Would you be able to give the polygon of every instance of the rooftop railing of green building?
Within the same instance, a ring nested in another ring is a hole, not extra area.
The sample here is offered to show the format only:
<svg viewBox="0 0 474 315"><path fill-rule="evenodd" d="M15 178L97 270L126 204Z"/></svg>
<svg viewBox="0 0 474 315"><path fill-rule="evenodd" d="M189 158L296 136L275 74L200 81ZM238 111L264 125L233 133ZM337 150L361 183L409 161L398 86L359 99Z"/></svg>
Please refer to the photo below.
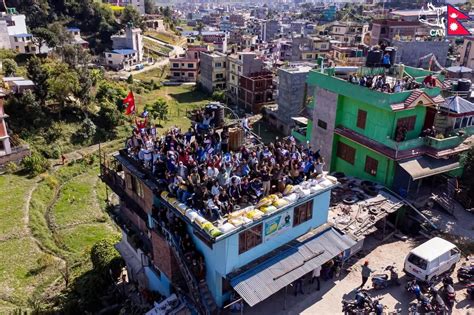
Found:
<svg viewBox="0 0 474 315"><path fill-rule="evenodd" d="M382 109L392 111L390 105L404 102L411 94L413 90L407 90L394 93L383 92L371 89L367 87L351 83L334 75L334 71L329 71L332 69L327 69L327 73L322 73L314 70L310 72L307 82L310 85L317 86L341 95L355 99L362 102L370 104ZM438 86L433 88L419 88L431 97L435 97L441 93L441 90ZM372 73L377 73L377 70L371 69ZM308 106L310 107L314 106L314 101Z"/></svg>
<svg viewBox="0 0 474 315"><path fill-rule="evenodd" d="M427 146L439 151L455 147L461 144L466 138L474 133L474 126L462 129L461 134L451 136L443 138L439 138L428 136L420 137L413 139L398 142L394 140L389 138L385 141L385 145L392 149L397 151L412 150L423 146Z"/></svg>

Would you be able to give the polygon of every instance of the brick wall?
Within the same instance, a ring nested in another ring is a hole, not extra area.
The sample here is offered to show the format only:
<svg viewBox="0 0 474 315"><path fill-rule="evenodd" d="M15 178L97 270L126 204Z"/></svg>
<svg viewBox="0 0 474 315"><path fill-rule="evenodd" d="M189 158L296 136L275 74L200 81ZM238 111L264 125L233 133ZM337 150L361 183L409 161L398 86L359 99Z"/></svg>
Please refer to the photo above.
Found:
<svg viewBox="0 0 474 315"><path fill-rule="evenodd" d="M153 263L161 272L165 273L168 278L173 282L180 280L181 277L179 267L175 257L171 249L168 245L167 241L163 237L163 236L154 231L151 231L151 239L153 250Z"/></svg>

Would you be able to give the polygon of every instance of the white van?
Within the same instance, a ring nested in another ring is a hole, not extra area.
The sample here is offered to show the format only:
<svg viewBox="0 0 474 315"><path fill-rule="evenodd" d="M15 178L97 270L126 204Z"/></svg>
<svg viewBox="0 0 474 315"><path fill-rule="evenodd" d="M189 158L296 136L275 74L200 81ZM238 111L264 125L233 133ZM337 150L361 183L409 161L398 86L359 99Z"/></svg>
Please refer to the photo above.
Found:
<svg viewBox="0 0 474 315"><path fill-rule="evenodd" d="M460 251L455 245L439 237L435 237L412 250L405 259L404 268L405 273L421 280L428 281L434 276L437 276L447 271L453 271L456 264L461 258Z"/></svg>

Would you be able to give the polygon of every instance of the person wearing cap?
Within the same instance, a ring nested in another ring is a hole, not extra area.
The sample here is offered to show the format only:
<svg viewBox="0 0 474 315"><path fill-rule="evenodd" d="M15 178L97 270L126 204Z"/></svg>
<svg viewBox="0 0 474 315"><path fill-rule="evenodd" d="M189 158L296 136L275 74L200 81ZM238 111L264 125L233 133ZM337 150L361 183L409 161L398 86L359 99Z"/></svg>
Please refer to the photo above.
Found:
<svg viewBox="0 0 474 315"><path fill-rule="evenodd" d="M366 260L362 266L362 272L361 270L362 279L362 283L360 287L358 288L363 288L367 281L370 276L370 275L373 271L373 270L369 268L369 262L367 261Z"/></svg>

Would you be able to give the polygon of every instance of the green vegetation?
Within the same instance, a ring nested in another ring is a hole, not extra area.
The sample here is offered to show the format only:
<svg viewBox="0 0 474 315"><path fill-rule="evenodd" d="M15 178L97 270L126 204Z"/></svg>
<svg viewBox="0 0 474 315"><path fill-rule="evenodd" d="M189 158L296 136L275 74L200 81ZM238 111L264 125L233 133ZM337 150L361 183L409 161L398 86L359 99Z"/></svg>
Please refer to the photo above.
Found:
<svg viewBox="0 0 474 315"><path fill-rule="evenodd" d="M160 44L147 38L144 38L144 47L148 50L150 50L159 53L164 54L168 56L172 49L163 45Z"/></svg>
<svg viewBox="0 0 474 315"><path fill-rule="evenodd" d="M168 120L161 125L165 129L173 126L177 126L181 128L188 128L190 125L190 121L185 118L187 111L203 107L205 105L211 100L208 95L196 89L195 86L182 84L178 86L163 86L159 89L146 94L140 94L136 95L136 99L138 110L138 112L142 111L146 104L153 104L158 99L164 99L168 107L168 115L167 113Z"/></svg>
<svg viewBox="0 0 474 315"><path fill-rule="evenodd" d="M61 278L66 283L73 283L91 269L92 265L87 259L90 250L97 241L118 237L118 233L105 212L104 187L97 176L98 166L92 157L76 162L44 174L39 178L30 179L16 175L7 175L0 177L0 191L7 197L0 200L0 213L4 219L0 226L0 301L23 307L31 307L27 298L35 296L43 304L57 303L55 301L45 300L44 295L50 296L62 289ZM6 310L11 310L13 306L0 303L0 313L4 313L3 304ZM31 193L31 200L27 197Z"/></svg>
<svg viewBox="0 0 474 315"><path fill-rule="evenodd" d="M151 30L150 30L145 32L145 35L155 38L169 44L173 45L177 45L181 43L182 43L183 39L177 36L167 32L159 32Z"/></svg>

